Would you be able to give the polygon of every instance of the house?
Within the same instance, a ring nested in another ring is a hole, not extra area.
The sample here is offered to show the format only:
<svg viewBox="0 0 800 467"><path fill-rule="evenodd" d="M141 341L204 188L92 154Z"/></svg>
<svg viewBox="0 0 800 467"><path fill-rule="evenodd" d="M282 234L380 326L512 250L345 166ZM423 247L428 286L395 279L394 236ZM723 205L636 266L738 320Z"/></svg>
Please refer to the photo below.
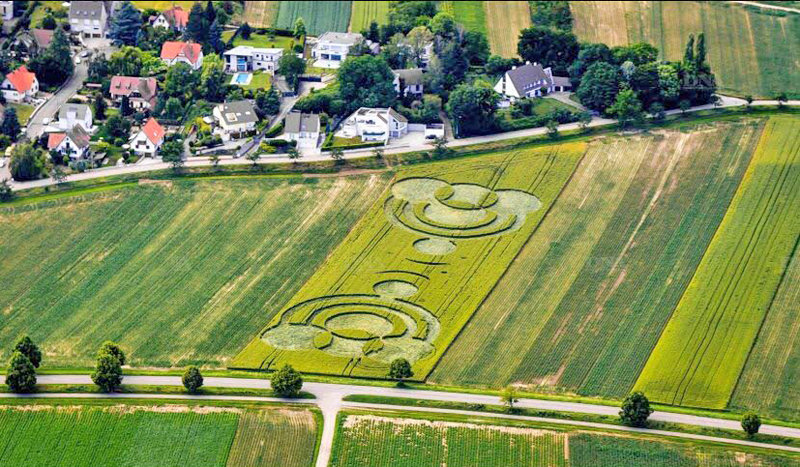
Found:
<svg viewBox="0 0 800 467"><path fill-rule="evenodd" d="M342 128L336 135L346 138L360 137L363 142L374 141L387 141L391 138L398 138L408 134L408 120L403 116L391 108L370 108L362 107L357 110L344 121Z"/></svg>
<svg viewBox="0 0 800 467"><path fill-rule="evenodd" d="M172 29L178 31L184 31L188 23L189 13L179 6L176 6L168 10L161 12L155 19L151 25L155 28Z"/></svg>
<svg viewBox="0 0 800 467"><path fill-rule="evenodd" d="M512 102L517 99L523 98L538 97L553 92L571 89L571 85L568 78L556 77L553 76L550 67L544 69L540 64L527 62L524 66L514 67L505 73L495 86L494 90L500 94L508 101ZM554 84L556 78L558 79L558 85Z"/></svg>
<svg viewBox="0 0 800 467"><path fill-rule="evenodd" d="M31 72L24 65L6 75L5 79L0 85L0 89L7 101L16 102L20 102L27 101L34 97L38 92L39 88L39 84L35 74Z"/></svg>
<svg viewBox="0 0 800 467"><path fill-rule="evenodd" d="M422 96L424 87L423 86L423 71L420 67L415 69L411 69L393 70L394 78L393 83L398 96L403 97L408 95L411 96Z"/></svg>
<svg viewBox="0 0 800 467"><path fill-rule="evenodd" d="M32 29L30 30L25 30L17 34L12 45L13 49L22 55L32 58L36 56L50 45L55 31L43 29Z"/></svg>
<svg viewBox="0 0 800 467"><path fill-rule="evenodd" d="M168 67L180 62L186 63L192 67L195 71L202 67L203 57L202 46L196 43L177 41L167 41L163 43L160 57Z"/></svg>
<svg viewBox="0 0 800 467"><path fill-rule="evenodd" d="M296 141L299 147L316 147L320 136L320 120L318 114L310 114L293 111L286 116L284 124L284 132L287 140Z"/></svg>
<svg viewBox="0 0 800 467"><path fill-rule="evenodd" d="M61 132L49 133L47 145L48 150L57 152L63 156L67 156L72 160L84 159L89 153L90 141L90 136L80 124L77 124L65 132Z"/></svg>
<svg viewBox="0 0 800 467"><path fill-rule="evenodd" d="M120 104L123 96L128 96L130 106L135 110L150 109L155 105L158 90L157 87L157 82L155 78L146 78L122 76L113 76L111 80L109 90L111 99Z"/></svg>
<svg viewBox="0 0 800 467"><path fill-rule="evenodd" d="M164 129L154 118L150 117L143 127L130 138L129 143L132 151L141 157L154 157L157 153L164 141L165 133Z"/></svg>
<svg viewBox="0 0 800 467"><path fill-rule="evenodd" d="M217 127L214 131L222 136L223 140L227 141L235 137L240 138L256 130L256 124L259 120L252 102L245 100L240 100L217 105L212 112Z"/></svg>
<svg viewBox="0 0 800 467"><path fill-rule="evenodd" d="M84 38L101 38L105 37L108 27L108 19L113 15L115 2L111 1L71 1L68 15L71 32L79 34Z"/></svg>
<svg viewBox="0 0 800 467"><path fill-rule="evenodd" d="M13 19L14 15L14 1L0 1L0 15L3 21L7 21Z"/></svg>
<svg viewBox="0 0 800 467"><path fill-rule="evenodd" d="M284 49L280 48L257 48L250 46L238 46L224 53L225 69L230 72L242 72L262 70L274 73L278 66L278 62L283 55Z"/></svg>
<svg viewBox="0 0 800 467"><path fill-rule="evenodd" d="M57 126L62 130L67 131L79 125L89 133L92 133L94 129L93 122L93 115L90 106L83 104L66 103L59 109Z"/></svg>
<svg viewBox="0 0 800 467"><path fill-rule="evenodd" d="M358 33L327 32L318 38L316 45L312 48L311 55L315 61L314 66L322 68L338 68L347 57L352 46L363 41L363 36Z"/></svg>

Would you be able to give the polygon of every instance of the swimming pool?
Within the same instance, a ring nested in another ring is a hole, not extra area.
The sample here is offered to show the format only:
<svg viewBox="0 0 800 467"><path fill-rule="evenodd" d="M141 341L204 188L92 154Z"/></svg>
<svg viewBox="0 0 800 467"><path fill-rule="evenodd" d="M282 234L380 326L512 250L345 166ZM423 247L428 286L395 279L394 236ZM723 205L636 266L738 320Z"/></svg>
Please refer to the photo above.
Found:
<svg viewBox="0 0 800 467"><path fill-rule="evenodd" d="M236 72L231 80L231 84L241 85L245 85L249 84L252 78L252 74L248 73Z"/></svg>

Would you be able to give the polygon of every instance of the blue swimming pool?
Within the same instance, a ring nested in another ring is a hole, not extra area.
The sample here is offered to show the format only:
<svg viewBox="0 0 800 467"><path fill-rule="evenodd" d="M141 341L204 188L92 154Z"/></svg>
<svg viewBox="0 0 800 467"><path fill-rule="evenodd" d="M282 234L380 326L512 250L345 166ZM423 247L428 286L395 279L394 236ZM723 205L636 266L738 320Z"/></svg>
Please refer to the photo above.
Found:
<svg viewBox="0 0 800 467"><path fill-rule="evenodd" d="M250 78L249 74L245 73L237 73L236 77L235 78L235 82L238 84L244 84L248 83Z"/></svg>

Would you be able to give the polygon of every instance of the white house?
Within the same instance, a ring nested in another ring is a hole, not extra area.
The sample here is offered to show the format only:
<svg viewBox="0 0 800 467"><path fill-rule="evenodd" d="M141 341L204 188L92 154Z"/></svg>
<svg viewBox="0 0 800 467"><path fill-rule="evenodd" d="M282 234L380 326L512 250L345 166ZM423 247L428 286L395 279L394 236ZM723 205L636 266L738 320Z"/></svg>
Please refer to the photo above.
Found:
<svg viewBox="0 0 800 467"><path fill-rule="evenodd" d="M374 141L387 141L392 138L398 138L408 134L408 120L403 116L395 111L391 108L370 108L362 107L357 110L344 121L340 130L336 135L345 138L349 138L360 137L363 142Z"/></svg>
<svg viewBox="0 0 800 467"><path fill-rule="evenodd" d="M66 155L72 160L76 160L84 158L88 155L90 144L90 136L79 123L65 132L49 133L47 145L48 150L57 152L63 156Z"/></svg>
<svg viewBox="0 0 800 467"><path fill-rule="evenodd" d="M6 76L0 87L1 90L6 100L12 102L20 102L27 101L36 96L39 90L39 84L35 74L31 72L23 65Z"/></svg>
<svg viewBox="0 0 800 467"><path fill-rule="evenodd" d="M517 99L523 98L538 97L548 93L559 91L565 91L572 88L568 78L558 77L554 77L550 67L544 69L540 64L527 62L525 65L517 67L516 66L506 72L495 85L494 90L503 96L505 100L512 102Z"/></svg>
<svg viewBox="0 0 800 467"><path fill-rule="evenodd" d="M398 96L402 97L407 95L422 96L424 91L423 82L423 71L420 67L415 69L409 69L393 70L394 78L393 83ZM401 84L403 85L403 89L401 91Z"/></svg>
<svg viewBox="0 0 800 467"><path fill-rule="evenodd" d="M180 62L186 63L191 66L193 70L198 70L202 67L203 57L202 46L196 43L177 41L167 41L163 43L160 57L168 67Z"/></svg>
<svg viewBox="0 0 800 467"><path fill-rule="evenodd" d="M140 130L133 135L129 141L130 146L134 153L142 157L154 157L157 153L164 141L165 133L164 129L155 119L151 117Z"/></svg>
<svg viewBox="0 0 800 467"><path fill-rule="evenodd" d="M59 110L57 127L67 132L78 124L90 134L94 131L92 110L89 105L82 104L66 103Z"/></svg>
<svg viewBox="0 0 800 467"><path fill-rule="evenodd" d="M318 114L309 114L293 111L286 116L285 121L284 131L286 138L291 141L297 141L298 147L316 147L319 140L320 132L320 120Z"/></svg>
<svg viewBox="0 0 800 467"><path fill-rule="evenodd" d="M71 32L80 34L85 38L100 38L105 37L108 25L108 18L113 15L115 3L114 1L71 1L68 15Z"/></svg>
<svg viewBox="0 0 800 467"><path fill-rule="evenodd" d="M347 57L352 46L363 41L363 36L358 33L327 32L318 38L316 45L312 48L311 55L315 61L314 66L322 68L338 68Z"/></svg>
<svg viewBox="0 0 800 467"><path fill-rule="evenodd" d="M154 28L173 29L177 31L184 31L188 23L189 13L179 6L176 6L172 8L161 12L155 19L152 24Z"/></svg>
<svg viewBox="0 0 800 467"><path fill-rule="evenodd" d="M258 117L252 103L246 100L240 100L217 105L212 112L217 127L214 132L221 135L224 142L234 138L240 138L250 133L255 131Z"/></svg>
<svg viewBox="0 0 800 467"><path fill-rule="evenodd" d="M152 77L144 78L139 77L117 76L113 76L110 83L109 92L111 97L116 103L120 103L123 97L127 95L131 108L136 110L149 109L155 106L158 89L156 79Z"/></svg>
<svg viewBox="0 0 800 467"><path fill-rule="evenodd" d="M13 19L14 7L14 1L0 1L0 16L2 16L3 21L7 21Z"/></svg>
<svg viewBox="0 0 800 467"><path fill-rule="evenodd" d="M226 70L230 72L242 72L262 70L274 73L278 66L278 62L283 55L284 49L280 48L257 48L250 46L238 46L224 53L225 65Z"/></svg>

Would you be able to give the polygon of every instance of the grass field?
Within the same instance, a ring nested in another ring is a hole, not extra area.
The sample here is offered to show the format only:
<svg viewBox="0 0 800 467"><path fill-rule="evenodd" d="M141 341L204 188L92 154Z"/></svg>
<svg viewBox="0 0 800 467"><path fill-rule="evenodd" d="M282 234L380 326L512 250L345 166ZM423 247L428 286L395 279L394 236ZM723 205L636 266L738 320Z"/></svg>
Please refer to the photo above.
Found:
<svg viewBox="0 0 800 467"><path fill-rule="evenodd" d="M486 21L487 36L492 54L508 57L517 57L517 45L520 32L531 26L530 9L528 2L524 1L484 1Z"/></svg>
<svg viewBox="0 0 800 467"><path fill-rule="evenodd" d="M366 1L356 0L352 2L352 10L349 29L352 32L360 32L369 28L372 21L382 24L386 23L389 10L389 1Z"/></svg>
<svg viewBox="0 0 800 467"><path fill-rule="evenodd" d="M430 378L438 383L495 387L515 382L537 390L576 392L580 394L622 397L629 391L701 258L736 189L758 139L759 124L726 123L692 132L669 131L652 136L606 139L593 142L580 166L548 215L502 279L446 353Z"/></svg>
<svg viewBox="0 0 800 467"><path fill-rule="evenodd" d="M234 42L234 46L249 46L261 48L283 48L289 50L294 46L296 40L292 37L282 36L276 36L270 37L270 35L253 33L248 40L238 36ZM235 31L230 30L222 32L222 39L226 42L234 35Z"/></svg>
<svg viewBox="0 0 800 467"><path fill-rule="evenodd" d="M485 9L483 1L461 1L446 1L440 2L440 9L453 15L456 21L464 26L467 31L478 31L487 34Z"/></svg>
<svg viewBox="0 0 800 467"><path fill-rule="evenodd" d="M181 366L191 362L221 367L264 325L264 319L281 309L384 188L387 179L377 176L342 178L286 181L265 179L205 181L176 181L169 185L138 186L0 212L2 267L0 271L0 312L3 318L3 331L0 335L0 360L7 360L9 347L20 334L27 333L44 348L44 366L92 365L97 347L107 338L121 343L134 366Z"/></svg>
<svg viewBox="0 0 800 467"><path fill-rule="evenodd" d="M10 103L12 104L8 104L16 110L17 115L19 122L22 126L25 126L33 112L34 108L32 105Z"/></svg>
<svg viewBox="0 0 800 467"><path fill-rule="evenodd" d="M383 377L392 359L403 356L413 364L416 379L423 379L528 239L563 186L586 148L581 142L481 156L477 158L423 165L400 171L391 188L375 204L328 259L283 310L232 362L232 367L269 369L290 363L303 372Z"/></svg>
<svg viewBox="0 0 800 467"><path fill-rule="evenodd" d="M756 151L740 186L696 273L684 294L634 387L645 392L651 400L671 404L716 408L726 407L757 335L779 285L800 235L800 151L800 119L792 117L772 117L767 123Z"/></svg>
<svg viewBox="0 0 800 467"><path fill-rule="evenodd" d="M246 1L244 4L244 8L243 21L248 22L251 26L260 28L273 27L278 13L278 1Z"/></svg>
<svg viewBox="0 0 800 467"><path fill-rule="evenodd" d="M314 454L316 424L309 411L267 409L263 410L179 405L147 406L125 405L38 405L0 405L0 463L4 465L62 465L66 459L71 466L109 465L132 466L200 465L209 466L267 466L278 465L304 467L309 466Z"/></svg>
<svg viewBox="0 0 800 467"><path fill-rule="evenodd" d="M293 29L296 19L303 18L308 34L313 35L320 35L327 31L346 32L350 23L351 7L351 1L327 1L323 2L309 1L286 1L280 1L275 26L284 29Z"/></svg>
<svg viewBox="0 0 800 467"><path fill-rule="evenodd" d="M642 41L650 42L662 51L663 56L671 60L681 60L689 34L705 32L709 61L722 91L740 95L751 94L772 99L779 92L787 92L788 96L800 97L800 27L800 14L777 16L762 9L750 9L727 2L699 2L655 1L637 2L624 1L602 2L591 1L587 2L570 2L574 23L574 31L582 41L606 42L610 46Z"/></svg>
<svg viewBox="0 0 800 467"><path fill-rule="evenodd" d="M180 1L165 0L159 1L140 1L132 1L135 7L141 10L150 9L154 9L160 11L171 9L174 6L179 6L186 11L190 11L195 1L188 0Z"/></svg>

